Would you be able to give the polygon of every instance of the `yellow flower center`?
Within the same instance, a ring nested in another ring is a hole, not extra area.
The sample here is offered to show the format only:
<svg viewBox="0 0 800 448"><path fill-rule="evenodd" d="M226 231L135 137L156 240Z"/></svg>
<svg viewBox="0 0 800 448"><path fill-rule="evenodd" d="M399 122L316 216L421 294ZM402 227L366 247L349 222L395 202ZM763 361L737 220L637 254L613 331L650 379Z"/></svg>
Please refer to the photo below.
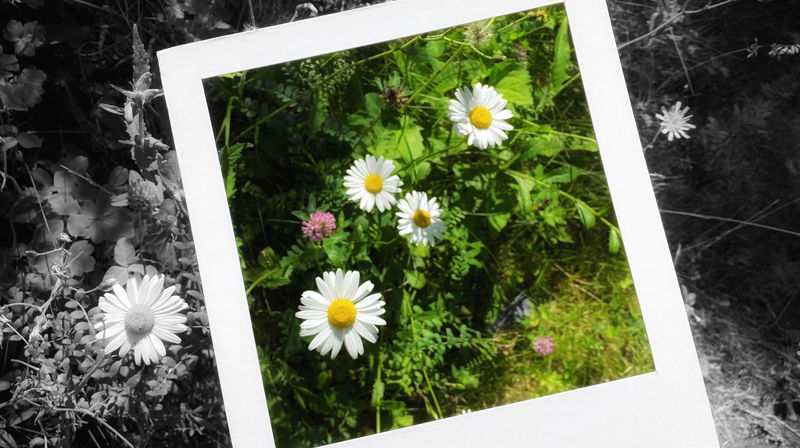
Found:
<svg viewBox="0 0 800 448"><path fill-rule="evenodd" d="M149 307L143 304L138 304L131 307L126 313L124 320L124 326L128 334L137 338L141 338L147 336L153 329L155 321L153 312Z"/></svg>
<svg viewBox="0 0 800 448"><path fill-rule="evenodd" d="M355 305L348 299L339 298L335 300L329 305L328 312L328 319L330 324L338 328L346 328L351 326L355 320L357 311Z"/></svg>
<svg viewBox="0 0 800 448"><path fill-rule="evenodd" d="M365 178L364 183L364 187L369 193L376 194L382 191L383 183L383 179L379 175L375 174L370 174Z"/></svg>
<svg viewBox="0 0 800 448"><path fill-rule="evenodd" d="M431 222L431 218L429 213L423 210L416 210L413 215L413 220L418 227L423 228L427 228Z"/></svg>
<svg viewBox="0 0 800 448"><path fill-rule="evenodd" d="M492 121L492 115L488 108L481 106L475 106L469 114L470 121L476 128L481 129L487 129L491 125Z"/></svg>

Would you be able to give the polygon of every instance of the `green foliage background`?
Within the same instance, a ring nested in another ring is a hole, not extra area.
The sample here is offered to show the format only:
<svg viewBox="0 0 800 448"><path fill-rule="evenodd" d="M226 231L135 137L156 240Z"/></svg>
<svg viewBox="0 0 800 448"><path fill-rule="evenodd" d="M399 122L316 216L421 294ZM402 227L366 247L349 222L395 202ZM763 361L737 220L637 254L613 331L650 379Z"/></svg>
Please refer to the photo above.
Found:
<svg viewBox="0 0 800 448"><path fill-rule="evenodd" d="M221 163L235 226L274 431L280 446L310 446L363 435L636 374L652 369L646 338L614 216L562 7L553 7L268 68L218 77L208 84L210 108L217 124ZM295 316L302 291L315 288L314 278L337 268L360 271L363 280L372 280L388 305L378 344L368 344L364 358L329 360L307 350ZM397 235L395 213L363 212L346 199L342 176L353 160L369 154L393 160L406 190L426 191L441 202L448 231L435 247L414 247ZM448 102L456 88L478 82L494 86L509 102L515 128L499 148L483 150L468 146L447 118ZM337 218L337 232L315 245L301 236L300 221L316 210L331 211ZM519 293L529 294L528 313L514 325L495 324ZM555 339L556 352L546 358L533 352L532 341L547 334Z"/></svg>

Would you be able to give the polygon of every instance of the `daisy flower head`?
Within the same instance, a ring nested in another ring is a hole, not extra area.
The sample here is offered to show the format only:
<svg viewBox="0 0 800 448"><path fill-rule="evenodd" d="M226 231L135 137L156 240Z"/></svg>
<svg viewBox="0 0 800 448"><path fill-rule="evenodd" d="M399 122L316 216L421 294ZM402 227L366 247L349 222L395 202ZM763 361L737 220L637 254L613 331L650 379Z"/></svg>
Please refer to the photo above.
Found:
<svg viewBox="0 0 800 448"><path fill-rule="evenodd" d="M376 159L371 155L367 155L365 159L358 159L347 171L347 175L344 179L344 185L347 189L347 195L350 200L359 202L359 208L368 212L376 205L380 212L389 209L396 201L393 194L399 192L402 182L399 177L391 174L395 168L392 160L384 160L383 155Z"/></svg>
<svg viewBox="0 0 800 448"><path fill-rule="evenodd" d="M661 114L655 114L655 116L660 122L660 133L667 134L668 142L676 138L690 138L686 131L697 127L689 123L689 119L694 115L685 115L689 110L688 106L681 110L682 103L679 101L669 109L661 106Z"/></svg>
<svg viewBox="0 0 800 448"><path fill-rule="evenodd" d="M322 278L316 277L317 291L306 290L301 296L301 302L296 317L303 320L300 326L300 336L314 336L309 345L309 350L315 350L325 357L329 353L335 360L343 345L351 358L355 359L364 353L362 338L373 343L377 342L378 326L387 324L380 316L385 312L380 293L370 294L374 286L370 280L360 284L360 274L356 271L348 271L344 273L339 269L335 272L324 272Z"/></svg>
<svg viewBox="0 0 800 448"><path fill-rule="evenodd" d="M462 87L455 92L456 99L451 99L447 117L454 122L457 133L468 136L468 145L474 145L481 149L492 148L500 145L503 140L507 139L506 132L514 127L505 121L512 117L512 112L505 108L507 101L492 87L477 83L471 91L468 87Z"/></svg>
<svg viewBox="0 0 800 448"><path fill-rule="evenodd" d="M428 198L427 194L423 192L412 191L406 194L405 199L398 201L398 228L400 235L410 235L410 242L417 245L428 245L433 246L436 239L440 239L446 228L445 222L440 217L442 211L439 206L435 197Z"/></svg>
<svg viewBox="0 0 800 448"><path fill-rule="evenodd" d="M311 214L308 221L304 221L302 224L302 233L313 242L319 242L324 238L331 235L336 228L336 221L334 216L329 212L322 212L318 211Z"/></svg>
<svg viewBox="0 0 800 448"><path fill-rule="evenodd" d="M119 348L119 357L123 356L132 350L137 365L143 362L147 365L159 362L160 358L166 355L166 349L163 341L171 343L180 343L180 339L176 334L186 331L186 315L179 313L187 308L187 304L178 295L174 295L175 285L164 289L164 275L151 276L146 275L140 280L136 277L131 277L127 283L127 290L118 284L112 285L112 293L106 293L99 301L99 307L103 313L103 320L95 323L96 339L105 341L105 353L110 354Z"/></svg>

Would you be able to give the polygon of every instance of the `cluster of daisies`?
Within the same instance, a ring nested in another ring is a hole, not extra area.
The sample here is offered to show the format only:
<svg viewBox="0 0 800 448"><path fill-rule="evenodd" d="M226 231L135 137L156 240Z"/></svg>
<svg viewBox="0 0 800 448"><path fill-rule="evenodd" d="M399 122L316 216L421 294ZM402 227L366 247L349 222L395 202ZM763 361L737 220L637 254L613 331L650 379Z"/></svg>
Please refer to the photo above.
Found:
<svg viewBox="0 0 800 448"><path fill-rule="evenodd" d="M356 271L326 272L316 279L317 291L307 290L301 296L301 302L296 317L303 320L300 327L300 336L313 336L308 349L336 358L343 346L353 360L364 353L363 339L373 343L377 341L378 327L387 323L380 316L385 312L380 293L372 293L374 286L370 280L360 284L360 274ZM375 208L382 213L397 205L398 229L400 235L408 235L411 244L433 246L447 228L441 217L442 211L435 197L419 191L411 191L398 201L394 195L401 192L402 181L394 172L395 166L392 160L367 155L364 159L357 159L347 171L344 182L348 199L357 202L360 209L370 213ZM450 102L448 116L455 124L456 133L467 137L467 144L483 149L498 147L507 137L505 132L514 128L506 121L512 117L512 112L506 108L507 102L493 87L478 83L471 90L467 87L459 88ZM318 212L303 227L303 233L313 241L318 241L332 232L336 225L332 215Z"/></svg>

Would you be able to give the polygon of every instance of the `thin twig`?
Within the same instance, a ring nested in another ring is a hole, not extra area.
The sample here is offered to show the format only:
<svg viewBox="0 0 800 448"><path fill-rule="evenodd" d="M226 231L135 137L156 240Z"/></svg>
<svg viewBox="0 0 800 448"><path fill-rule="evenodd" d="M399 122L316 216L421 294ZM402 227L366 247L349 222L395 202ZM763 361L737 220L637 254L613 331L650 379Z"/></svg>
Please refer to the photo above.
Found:
<svg viewBox="0 0 800 448"><path fill-rule="evenodd" d="M681 63L682 68L684 72L687 82L691 94L695 94L693 86L685 60L683 56L681 48L678 45L677 40L673 32L672 26L668 28L670 40L672 40L674 46L677 54Z"/></svg>
<svg viewBox="0 0 800 448"><path fill-rule="evenodd" d="M660 209L661 213L685 216L708 220L716 220L741 224L747 226L756 227L796 236L800 236L800 232L798 232L766 225L759 224L752 222L710 215L705 215L696 213L672 210Z"/></svg>
<svg viewBox="0 0 800 448"><path fill-rule="evenodd" d="M647 33L640 36L631 40L618 45L617 50L619 51L626 47L649 37L659 32L666 27L679 18L685 13L681 12L672 17L661 24Z"/></svg>
<svg viewBox="0 0 800 448"><path fill-rule="evenodd" d="M677 13L652 30L640 36L626 42L622 43L617 46L618 51L628 46L654 35L681 17L698 14L704 12L739 1L740 0L726 0L716 4L709 4L697 10L682 10Z"/></svg>
<svg viewBox="0 0 800 448"><path fill-rule="evenodd" d="M114 196L114 193L100 185L93 180L77 172L62 164L58 165L67 171L72 174L78 177L99 189L104 192L110 196Z"/></svg>

